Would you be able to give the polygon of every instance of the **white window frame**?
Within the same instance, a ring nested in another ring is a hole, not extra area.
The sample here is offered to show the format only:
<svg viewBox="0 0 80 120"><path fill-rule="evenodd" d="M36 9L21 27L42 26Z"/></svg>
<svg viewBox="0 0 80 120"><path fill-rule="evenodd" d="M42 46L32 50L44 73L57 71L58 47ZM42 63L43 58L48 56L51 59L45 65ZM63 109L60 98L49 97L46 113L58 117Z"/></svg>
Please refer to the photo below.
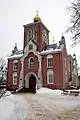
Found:
<svg viewBox="0 0 80 120"><path fill-rule="evenodd" d="M47 71L47 84L51 84L55 83L54 82L54 73L52 69L51 69ZM49 75L52 75L52 82L50 83L49 80Z"/></svg>
<svg viewBox="0 0 80 120"><path fill-rule="evenodd" d="M53 56L52 55L48 55L47 58L47 68L52 68L54 66L52 65L53 66L48 66L48 61L50 58L53 59Z"/></svg>
<svg viewBox="0 0 80 120"><path fill-rule="evenodd" d="M14 60L13 63L13 71L17 71L18 69L19 68L15 69L14 66L16 62L18 65L18 60ZM18 67L18 66L17 65L17 67Z"/></svg>
<svg viewBox="0 0 80 120"><path fill-rule="evenodd" d="M14 81L14 77L17 77L17 72L14 72L13 75L13 85L17 85L17 79L15 83Z"/></svg>

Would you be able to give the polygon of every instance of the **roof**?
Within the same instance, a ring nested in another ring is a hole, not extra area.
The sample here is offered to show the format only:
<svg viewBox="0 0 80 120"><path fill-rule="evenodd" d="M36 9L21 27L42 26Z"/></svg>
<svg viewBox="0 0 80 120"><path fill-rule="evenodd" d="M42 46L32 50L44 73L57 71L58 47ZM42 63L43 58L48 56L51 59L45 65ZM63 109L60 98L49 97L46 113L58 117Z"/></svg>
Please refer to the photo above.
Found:
<svg viewBox="0 0 80 120"><path fill-rule="evenodd" d="M16 54L14 55L8 56L8 59L11 59L20 58L24 55L22 54Z"/></svg>
<svg viewBox="0 0 80 120"><path fill-rule="evenodd" d="M50 45L46 45L44 49L41 53L42 54L57 53L58 53L62 51L64 47L64 45L63 44L58 46L57 44L52 44Z"/></svg>
<svg viewBox="0 0 80 120"><path fill-rule="evenodd" d="M23 50L18 51L17 53L13 53L7 57L7 59L11 59L20 58L23 56Z"/></svg>
<svg viewBox="0 0 80 120"><path fill-rule="evenodd" d="M55 50L56 48L60 48L59 47L56 42L55 44L51 44L46 46L46 50L51 48Z"/></svg>

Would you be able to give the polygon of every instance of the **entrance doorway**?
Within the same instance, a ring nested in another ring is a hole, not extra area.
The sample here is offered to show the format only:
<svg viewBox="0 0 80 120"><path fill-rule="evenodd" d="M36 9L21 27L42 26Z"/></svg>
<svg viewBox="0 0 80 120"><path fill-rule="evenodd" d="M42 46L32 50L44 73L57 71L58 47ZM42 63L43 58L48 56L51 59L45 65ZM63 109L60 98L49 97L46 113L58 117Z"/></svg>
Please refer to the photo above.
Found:
<svg viewBox="0 0 80 120"><path fill-rule="evenodd" d="M36 79L34 75L30 75L32 76L29 78L29 88L30 92L36 92Z"/></svg>

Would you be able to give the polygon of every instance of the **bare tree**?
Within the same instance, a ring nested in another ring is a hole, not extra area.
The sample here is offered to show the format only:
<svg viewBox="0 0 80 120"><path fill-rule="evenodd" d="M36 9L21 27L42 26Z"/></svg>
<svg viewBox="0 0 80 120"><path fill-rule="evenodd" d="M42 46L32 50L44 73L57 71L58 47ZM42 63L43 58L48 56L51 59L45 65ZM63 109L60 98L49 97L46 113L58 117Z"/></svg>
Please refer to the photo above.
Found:
<svg viewBox="0 0 80 120"><path fill-rule="evenodd" d="M2 86L5 81L6 83L7 76L7 72L6 61L2 58L4 57L0 57L0 89L1 87Z"/></svg>
<svg viewBox="0 0 80 120"><path fill-rule="evenodd" d="M0 71L5 67L6 63L4 59L2 58L4 57L0 57Z"/></svg>
<svg viewBox="0 0 80 120"><path fill-rule="evenodd" d="M70 25L68 27L67 32L70 32L72 35L72 40L73 38L72 42L73 40L73 45L74 45L80 42L80 0L75 0L75 2L73 2L70 4L71 5L67 7L67 10L70 16Z"/></svg>

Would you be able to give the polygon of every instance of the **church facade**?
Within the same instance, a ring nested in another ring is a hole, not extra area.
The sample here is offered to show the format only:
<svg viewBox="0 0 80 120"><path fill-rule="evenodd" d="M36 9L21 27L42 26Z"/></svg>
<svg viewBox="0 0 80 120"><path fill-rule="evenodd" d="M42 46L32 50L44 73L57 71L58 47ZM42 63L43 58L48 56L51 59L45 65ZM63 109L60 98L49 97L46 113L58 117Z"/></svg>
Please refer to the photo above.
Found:
<svg viewBox="0 0 80 120"><path fill-rule="evenodd" d="M21 87L25 88L27 90L35 90L36 86L39 88L43 86L43 87L47 87L53 89L58 88L60 89L65 88L68 82L68 68L66 44L64 36L62 35L61 39L59 42L59 44L54 43L49 45L49 31L45 25L42 22L39 16L37 15L34 19L33 23L28 24L23 26L24 28L24 43L23 50L18 50L17 45L15 45L14 50L13 50L11 55L8 58L8 76L7 87L10 89L17 89Z"/></svg>

